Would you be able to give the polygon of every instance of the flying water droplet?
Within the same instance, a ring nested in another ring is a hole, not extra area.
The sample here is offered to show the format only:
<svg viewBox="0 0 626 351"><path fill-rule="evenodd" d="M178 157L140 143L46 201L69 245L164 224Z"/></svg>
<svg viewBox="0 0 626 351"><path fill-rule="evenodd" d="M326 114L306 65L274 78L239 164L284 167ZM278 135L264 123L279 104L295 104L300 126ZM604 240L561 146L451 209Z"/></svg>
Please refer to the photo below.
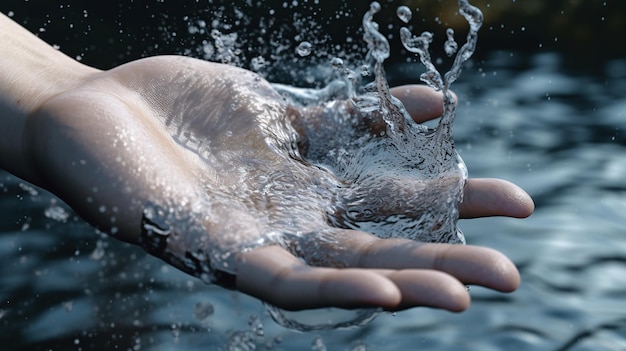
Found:
<svg viewBox="0 0 626 351"><path fill-rule="evenodd" d="M458 48L458 44L456 42L454 38L454 31L452 28L448 28L446 32L447 38L446 42L444 44L444 49L449 58L450 57L456 53Z"/></svg>
<svg viewBox="0 0 626 351"><path fill-rule="evenodd" d="M409 7L403 5L398 7L396 13L399 19L403 21L404 23L408 23L411 19L412 17L412 13Z"/></svg>
<svg viewBox="0 0 626 351"><path fill-rule="evenodd" d="M252 59L251 62L252 69L255 71L257 71L265 67L266 63L266 62L263 56L259 56Z"/></svg>
<svg viewBox="0 0 626 351"><path fill-rule="evenodd" d="M313 49L312 45L311 43L307 41L303 41L298 46L297 45L296 52L299 56L304 57L308 56L312 53Z"/></svg>
<svg viewBox="0 0 626 351"><path fill-rule="evenodd" d="M337 57L335 57L331 59L330 63L331 67L335 70L337 70L341 69L344 65L344 63L342 59Z"/></svg>

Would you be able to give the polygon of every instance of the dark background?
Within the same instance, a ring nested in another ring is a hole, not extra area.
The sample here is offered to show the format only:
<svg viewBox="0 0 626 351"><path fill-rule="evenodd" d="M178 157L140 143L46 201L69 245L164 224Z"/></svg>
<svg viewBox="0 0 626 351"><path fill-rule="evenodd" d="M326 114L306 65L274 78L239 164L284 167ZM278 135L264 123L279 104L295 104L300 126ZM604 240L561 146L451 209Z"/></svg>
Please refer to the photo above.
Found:
<svg viewBox="0 0 626 351"><path fill-rule="evenodd" d="M203 57L203 41L211 41L210 30L215 27L225 33L236 32L239 36L241 65L249 67L251 58L260 55L273 62L270 58L287 49L293 50L300 40L315 40L316 54L321 57L329 54L341 56L342 52L363 53L365 45L361 41L360 20L370 4L366 1L327 1L323 0L253 1L238 1L234 2L192 0L110 1L59 0L0 0L0 10L48 42L59 46L63 52L88 64L105 69L133 59L156 54L181 54ZM591 64L626 55L623 37L626 32L626 1L608 0L501 0L497 1L475 0L473 4L481 9L485 16L485 23L480 33L478 55L496 50L537 51L559 51L568 55L568 61ZM374 18L381 24L381 32L397 37L397 30L403 23L394 15L398 5L406 5L415 10L411 24L416 34L424 30L432 31L441 38L447 25L457 29L458 42L468 26L457 12L457 2L452 0L414 0L410 1L381 1L383 12ZM387 62L404 61L408 58L392 39L392 56ZM201 19L206 22L206 31L191 33L189 27Z"/></svg>

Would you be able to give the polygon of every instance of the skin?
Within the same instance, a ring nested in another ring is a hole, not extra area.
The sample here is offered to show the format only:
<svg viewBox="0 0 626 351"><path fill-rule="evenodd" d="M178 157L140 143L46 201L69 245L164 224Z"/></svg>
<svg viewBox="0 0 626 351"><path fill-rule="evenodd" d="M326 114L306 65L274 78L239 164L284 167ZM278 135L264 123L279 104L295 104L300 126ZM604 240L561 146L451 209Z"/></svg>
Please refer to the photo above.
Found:
<svg viewBox="0 0 626 351"><path fill-rule="evenodd" d="M201 232L179 232L167 244L167 251L149 251L177 267L194 274L178 259L197 245L208 250L259 237L259 231L272 230L272 222L262 222L260 218L274 216L323 231L334 240L322 242L316 235L305 236L299 241L301 258L314 264L316 248L322 247L330 259L316 266L308 265L284 247L269 244L233 253L228 271L235 274L228 282L219 282L285 309L296 310L329 306L348 308L379 306L389 310L428 306L457 311L465 310L471 302L464 285L475 284L504 292L515 291L521 280L513 263L501 253L485 247L422 243L399 239L380 239L369 233L329 227L320 215L318 224L315 216L323 211L308 203L312 219L303 219L270 206L260 210L249 203L234 200L236 195L227 190L244 185L257 186L247 179L263 171L252 169L243 177L220 171L243 162L237 155L243 149L268 168L307 167L301 163L289 163L267 143L261 127L266 110L259 110L258 103L271 101L288 116L304 142L316 142L303 126L331 122L324 114L287 107L267 82L244 70L183 57L165 56L142 59L103 72L74 61L40 40L0 13L0 167L24 180L50 191L69 205L89 223L121 240L142 245L142 219L145 209L153 204L192 204L210 199L214 204L207 215L194 217ZM523 190L507 181L495 179L469 179L464 190L464 199L459 208L461 218L492 216L527 217L533 212L533 202ZM437 93L420 85L393 88L392 93L401 100L415 121L420 122L439 117L443 98ZM176 141L177 128L186 124L199 139L218 145L214 163L203 161L196 152ZM288 184L302 190L314 187L310 179ZM377 130L377 122L365 121L366 129ZM234 101L241 106L234 111L228 108ZM226 140L226 130L236 131ZM210 189L221 189L216 198Z"/></svg>

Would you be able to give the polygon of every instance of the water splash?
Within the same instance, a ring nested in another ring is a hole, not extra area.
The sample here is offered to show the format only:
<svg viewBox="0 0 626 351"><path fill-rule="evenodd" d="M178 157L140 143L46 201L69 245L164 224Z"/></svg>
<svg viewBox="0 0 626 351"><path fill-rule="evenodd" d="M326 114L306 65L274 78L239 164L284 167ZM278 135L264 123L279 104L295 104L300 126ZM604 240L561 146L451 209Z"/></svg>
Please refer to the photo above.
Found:
<svg viewBox="0 0 626 351"><path fill-rule="evenodd" d="M387 127L380 135L360 138L348 145L340 135L337 144L324 143L317 148L310 146L305 156L307 160L331 169L343 185L339 193L336 215L330 218L332 225L374 233L381 238L400 237L429 242L465 243L464 236L457 226L458 208L463 196L463 189L468 175L465 165L455 149L451 127L455 116L455 101L448 87L459 77L462 64L473 54L482 18L481 12L464 1L459 0L462 15L471 23L468 41L460 50L451 69L443 77L432 63L428 49L434 37L429 31L415 37L406 27L401 28L401 38L406 50L418 54L427 71L419 77L430 86L443 93L443 113L436 128L432 129L414 122L400 101L391 95L382 64L389 55L389 44L372 18L382 7L374 1L363 18L364 37L369 49L369 59L374 61L375 80L369 92L355 98L354 103L361 113L374 119L381 118ZM286 327L306 331L333 328L351 327L366 324L376 316L378 309L364 309L352 311L353 315L346 321L303 322L303 317L268 305L268 312L276 322ZM449 30L445 47L448 52L456 51L453 32ZM408 22L411 11L405 8L397 11L403 21Z"/></svg>
<svg viewBox="0 0 626 351"><path fill-rule="evenodd" d="M465 166L455 149L452 134L452 124L455 114L455 100L448 87L459 76L462 63L469 58L475 45L476 32L481 25L472 22L468 41L459 52L451 70L443 78L432 62L428 49L434 35L428 32L416 37L405 27L400 29L402 42L408 51L418 54L427 71L419 77L436 90L441 90L444 96L443 114L436 128L431 129L414 122L400 102L390 93L382 62L389 56L389 43L378 30L378 25L372 18L380 9L380 4L373 2L363 18L364 38L368 45L370 59L374 61L375 80L373 91L357 97L354 102L363 114L383 119L386 126L383 137L364 138L350 145L343 146L344 157L338 158L324 150L309 150L307 157L331 169L345 183L351 184L342 189L342 214L332 223L338 226L370 232L382 237L401 237L430 242L465 243L464 236L457 227L458 207L467 175ZM461 12L469 21L480 20L480 15L465 1L459 1ZM394 198L402 199L402 203L394 203ZM406 14L408 8L399 12ZM381 198L387 199L381 204Z"/></svg>
<svg viewBox="0 0 626 351"><path fill-rule="evenodd" d="M229 64L239 64L239 58L241 51L238 47L238 43L237 39L238 37L237 33L233 33L225 34L215 28L211 32L211 36L214 41L214 49L208 42L206 45L207 56L215 55L213 56L222 63Z"/></svg>
<svg viewBox="0 0 626 351"><path fill-rule="evenodd" d="M268 84L257 75L246 71L227 72L212 80L211 86L223 87L230 98L217 101L209 94L197 97L197 101L211 101L211 115L171 116L167 123L168 130L178 143L197 155L209 171L198 175L208 183L200 194L191 194L190 198L201 199L173 204L155 204L145 209L142 244L146 250L207 282L223 283L237 274L235 253L266 245L281 245L310 264L332 266L337 264L323 249L324 244L334 245L337 241L334 236L345 228L368 232L383 238L398 237L427 242L465 243L463 235L456 227L467 171L454 146L452 128L456 105L449 88L461 71L461 65L473 54L482 15L465 1L459 1L461 12L470 23L468 41L458 52L451 69L443 77L432 63L428 50L434 36L429 31L415 37L407 27L400 28L400 37L407 50L418 55L427 70L419 78L444 95L443 113L435 129L414 122L400 101L391 95L382 63L390 56L390 46L373 17L382 8L378 2L372 2L362 21L368 52L359 74L355 74L348 62L335 55L324 68L335 78L325 89L315 90ZM269 305L268 312L279 324L293 329L312 330L355 326L366 323L375 317L377 309L351 311L333 321L305 323L297 317ZM220 62L234 63L238 58L236 35L225 35L215 29L212 33ZM299 121L322 114L330 124L296 125ZM206 87L197 75L185 76L191 90L195 85ZM358 79L372 73L375 81L361 88ZM400 10L402 20L410 21L410 9ZM290 119L289 110L299 110L303 118ZM453 48L453 33L448 32L447 46ZM237 118L223 119L223 113L236 114ZM363 126L365 120L377 127ZM219 222L214 218L231 218Z"/></svg>

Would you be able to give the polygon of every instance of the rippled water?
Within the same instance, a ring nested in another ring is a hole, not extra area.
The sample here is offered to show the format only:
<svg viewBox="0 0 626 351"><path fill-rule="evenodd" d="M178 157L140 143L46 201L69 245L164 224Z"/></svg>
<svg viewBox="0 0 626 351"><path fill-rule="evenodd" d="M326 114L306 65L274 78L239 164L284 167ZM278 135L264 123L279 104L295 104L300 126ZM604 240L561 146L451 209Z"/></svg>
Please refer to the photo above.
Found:
<svg viewBox="0 0 626 351"><path fill-rule="evenodd" d="M177 350L226 349L229 341L244 340L279 350L310 349L315 342L340 350L366 345L368 349L490 350L507 349L530 350L620 350L626 348L626 317L623 312L626 293L626 244L624 219L626 184L626 139L624 132L626 102L621 94L626 87L626 60L611 61L589 72L567 64L566 57L548 53L531 55L497 51L475 61L455 87L460 99L456 128L457 146L473 177L499 177L512 180L530 192L537 204L536 214L526 220L495 218L459 222L469 243L494 247L511 256L522 272L522 286L516 293L505 295L472 287L473 306L461 315L423 308L380 317L368 326L356 330L307 333L296 333L276 326L264 312L261 303L243 295L207 285L172 268L138 249L97 234L54 198L5 174L0 175L0 253L0 339L13 350L89 350L108 349ZM414 64L389 68L391 80L415 68Z"/></svg>

